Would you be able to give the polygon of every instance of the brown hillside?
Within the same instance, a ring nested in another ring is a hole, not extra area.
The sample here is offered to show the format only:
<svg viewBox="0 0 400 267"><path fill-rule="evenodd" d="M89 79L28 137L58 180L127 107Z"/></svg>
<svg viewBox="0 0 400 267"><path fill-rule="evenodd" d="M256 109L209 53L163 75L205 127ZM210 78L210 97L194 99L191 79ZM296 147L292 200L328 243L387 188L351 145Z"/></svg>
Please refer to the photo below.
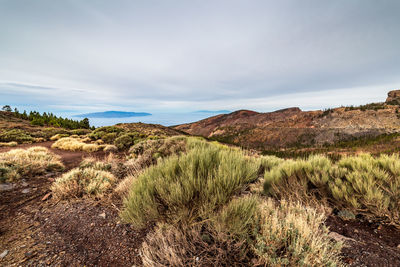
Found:
<svg viewBox="0 0 400 267"><path fill-rule="evenodd" d="M364 136L372 136L400 132L400 125L399 106L394 104L396 95L392 90L389 94L389 102L372 104L356 107L344 107L323 111L302 111L298 108L290 108L267 113L262 113L246 110L241 110L228 114L218 115L193 123L180 125L175 128L193 135L199 135L256 149L264 149L314 145L331 144L336 142Z"/></svg>

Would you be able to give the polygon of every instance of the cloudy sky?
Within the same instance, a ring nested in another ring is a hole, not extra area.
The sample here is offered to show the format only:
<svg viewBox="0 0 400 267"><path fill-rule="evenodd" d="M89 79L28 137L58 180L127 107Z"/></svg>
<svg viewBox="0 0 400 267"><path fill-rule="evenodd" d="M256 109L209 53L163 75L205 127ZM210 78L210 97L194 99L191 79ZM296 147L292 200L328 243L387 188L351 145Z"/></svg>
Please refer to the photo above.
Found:
<svg viewBox="0 0 400 267"><path fill-rule="evenodd" d="M0 0L0 103L30 109L83 112L109 110L161 112L165 111L174 112L204 109L250 109L265 111L291 106L312 109L385 100L387 90L400 88L400 0L281 0L225 0L157 1L109 0Z"/></svg>

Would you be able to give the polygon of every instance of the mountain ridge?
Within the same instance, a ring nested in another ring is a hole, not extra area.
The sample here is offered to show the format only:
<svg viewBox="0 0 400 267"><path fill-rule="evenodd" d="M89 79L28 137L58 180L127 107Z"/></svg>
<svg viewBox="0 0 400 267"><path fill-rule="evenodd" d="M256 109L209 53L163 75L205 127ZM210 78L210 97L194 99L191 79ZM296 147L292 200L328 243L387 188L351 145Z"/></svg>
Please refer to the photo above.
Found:
<svg viewBox="0 0 400 267"><path fill-rule="evenodd" d="M303 111L297 107L288 108L270 112L262 113L249 110L240 110L227 114L220 114L192 123L178 125L174 127L191 135L200 135L209 138L250 148L259 149L284 148L298 146L323 145L365 136L376 136L382 134L388 134L400 132L400 108L396 96L400 96L400 91L389 91L387 102L369 104L356 107L341 107L325 110Z"/></svg>

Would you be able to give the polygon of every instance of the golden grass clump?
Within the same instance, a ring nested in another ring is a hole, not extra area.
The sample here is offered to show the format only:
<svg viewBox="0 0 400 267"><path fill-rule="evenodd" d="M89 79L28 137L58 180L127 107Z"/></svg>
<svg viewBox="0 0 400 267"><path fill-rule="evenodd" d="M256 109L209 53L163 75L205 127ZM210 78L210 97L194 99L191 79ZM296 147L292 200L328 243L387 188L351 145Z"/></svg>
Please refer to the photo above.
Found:
<svg viewBox="0 0 400 267"><path fill-rule="evenodd" d="M48 172L62 170L64 167L61 162L60 157L50 152L47 148L41 147L32 147L28 149L14 149L10 151L4 153L0 153L0 181L12 181L18 179L22 176L26 177L30 177Z"/></svg>
<svg viewBox="0 0 400 267"><path fill-rule="evenodd" d="M274 168L266 172L264 178L264 192L279 199L283 198L290 199L298 199L303 201L303 203L315 203L328 202L336 206L356 212L362 213L369 216L380 218L386 218L394 223L398 223L400 219L400 160L398 155L373 157L367 153L361 155L344 157L335 163L323 156L313 156L305 160L288 160Z"/></svg>
<svg viewBox="0 0 400 267"><path fill-rule="evenodd" d="M18 145L18 143L14 141L10 141L12 142L0 142L0 147L14 147Z"/></svg>
<svg viewBox="0 0 400 267"><path fill-rule="evenodd" d="M54 148L71 151L78 151L93 152L101 150L103 147L99 145L93 144L87 144L80 140L75 138L69 137L63 137L65 138L61 138L55 142L52 146L52 148Z"/></svg>
<svg viewBox="0 0 400 267"><path fill-rule="evenodd" d="M51 137L50 138L51 141L56 141L62 138L68 137L70 135L68 134L58 134L54 135Z"/></svg>
<svg viewBox="0 0 400 267"><path fill-rule="evenodd" d="M55 198L60 199L66 199L76 197L88 196L93 197L100 197L115 184L116 180L113 174L109 172L91 167L85 168L77 168L70 171L64 174L59 178L56 179L51 188L52 191Z"/></svg>
<svg viewBox="0 0 400 267"><path fill-rule="evenodd" d="M186 154L179 156L173 156L161 160L158 165L146 169L133 183L128 197L124 203L124 209L121 215L124 220L131 223L137 228L142 228L150 221L165 220L171 222L179 222L190 223L200 218L205 218L217 208L224 204L235 194L247 187L249 183L257 179L259 165L255 160L245 156L241 150L223 149L210 145L199 144L198 148L193 148Z"/></svg>
<svg viewBox="0 0 400 267"><path fill-rule="evenodd" d="M314 209L305 207L297 203L289 202L283 200L277 204L271 198L261 204L262 223L259 231L256 235L256 239L252 245L253 251L258 257L257 263L263 266L342 266L339 255L342 244L332 241L329 235L329 231L323 224L325 220L324 214L318 212Z"/></svg>
<svg viewBox="0 0 400 267"><path fill-rule="evenodd" d="M113 153L118 152L118 148L114 145L106 145L103 150L105 152L109 153Z"/></svg>

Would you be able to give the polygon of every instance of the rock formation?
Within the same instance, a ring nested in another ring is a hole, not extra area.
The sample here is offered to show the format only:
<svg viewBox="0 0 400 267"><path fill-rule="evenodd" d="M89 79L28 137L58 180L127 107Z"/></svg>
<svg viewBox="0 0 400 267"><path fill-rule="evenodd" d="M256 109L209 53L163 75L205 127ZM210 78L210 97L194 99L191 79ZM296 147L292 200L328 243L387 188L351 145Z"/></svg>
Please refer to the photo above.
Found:
<svg viewBox="0 0 400 267"><path fill-rule="evenodd" d="M386 103L389 103L400 104L400 90L393 90L388 93L388 96L386 100Z"/></svg>

